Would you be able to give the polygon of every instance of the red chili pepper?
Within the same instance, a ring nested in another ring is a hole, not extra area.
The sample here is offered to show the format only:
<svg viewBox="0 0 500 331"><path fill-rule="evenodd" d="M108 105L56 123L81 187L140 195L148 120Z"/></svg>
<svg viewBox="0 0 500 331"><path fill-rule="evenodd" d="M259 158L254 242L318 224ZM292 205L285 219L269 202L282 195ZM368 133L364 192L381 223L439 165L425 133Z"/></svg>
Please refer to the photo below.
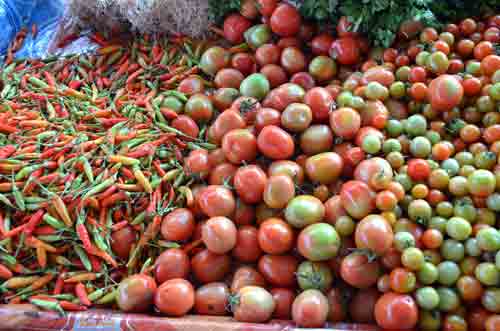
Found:
<svg viewBox="0 0 500 331"><path fill-rule="evenodd" d="M86 306L77 304L69 301L68 301L63 300L59 301L59 304L63 310L68 311L86 311L88 308Z"/></svg>
<svg viewBox="0 0 500 331"><path fill-rule="evenodd" d="M92 304L88 297L88 295L84 284L82 283L77 283L75 287L75 294L80 301L80 303L86 306L91 306Z"/></svg>
<svg viewBox="0 0 500 331"><path fill-rule="evenodd" d="M41 222L46 211L42 210L37 210L31 217L29 221L23 231L28 236L32 234L35 229Z"/></svg>
<svg viewBox="0 0 500 331"><path fill-rule="evenodd" d="M16 151L16 147L13 145L5 145L7 146L0 147L0 159L4 159L9 157Z"/></svg>

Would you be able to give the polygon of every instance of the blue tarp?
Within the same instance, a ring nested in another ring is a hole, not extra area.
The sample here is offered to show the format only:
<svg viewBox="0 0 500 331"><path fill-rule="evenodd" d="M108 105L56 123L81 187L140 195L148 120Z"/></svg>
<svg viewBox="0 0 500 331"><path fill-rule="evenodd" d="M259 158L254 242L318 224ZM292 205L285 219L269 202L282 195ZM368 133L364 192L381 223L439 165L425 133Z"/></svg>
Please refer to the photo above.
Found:
<svg viewBox="0 0 500 331"><path fill-rule="evenodd" d="M38 27L38 34L34 40L30 32L25 40L23 48L16 53L16 57L42 57L47 54L48 48L58 29L58 24L64 13L65 5L64 7L65 0L0 0L0 56L5 55L9 44L13 39L18 31L23 27L27 27L31 31L32 24L36 23Z"/></svg>

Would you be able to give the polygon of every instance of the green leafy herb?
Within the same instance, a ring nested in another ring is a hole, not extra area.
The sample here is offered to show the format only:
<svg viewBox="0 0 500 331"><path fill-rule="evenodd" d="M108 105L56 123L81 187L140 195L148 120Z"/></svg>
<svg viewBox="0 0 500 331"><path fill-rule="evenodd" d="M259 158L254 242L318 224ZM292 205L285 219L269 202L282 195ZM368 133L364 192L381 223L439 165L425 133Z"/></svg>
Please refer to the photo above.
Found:
<svg viewBox="0 0 500 331"><path fill-rule="evenodd" d="M241 0L209 0L209 15L211 20L217 24L221 24L227 15L233 12L239 11L241 7Z"/></svg>

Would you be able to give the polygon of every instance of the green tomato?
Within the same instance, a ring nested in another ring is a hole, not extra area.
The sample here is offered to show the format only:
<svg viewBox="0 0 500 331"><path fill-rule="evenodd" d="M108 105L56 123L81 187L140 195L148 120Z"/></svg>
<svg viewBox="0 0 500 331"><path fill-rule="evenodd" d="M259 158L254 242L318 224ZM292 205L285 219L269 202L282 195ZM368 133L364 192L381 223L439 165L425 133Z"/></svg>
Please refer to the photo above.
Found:
<svg viewBox="0 0 500 331"><path fill-rule="evenodd" d="M313 196L309 195L300 195L292 199L287 205L285 212L285 218L289 224L297 228L302 228L308 225L319 222L324 218L325 212L325 208L323 204L320 200Z"/></svg>
<svg viewBox="0 0 500 331"><path fill-rule="evenodd" d="M337 97L336 102L339 107L346 107L353 103L352 102L353 95L351 92L347 91L342 91Z"/></svg>
<svg viewBox="0 0 500 331"><path fill-rule="evenodd" d="M202 71L206 74L210 76L215 76L216 73L222 69L228 66L230 62L231 55L229 51L219 46L215 46L208 49L202 54L199 65Z"/></svg>
<svg viewBox="0 0 500 331"><path fill-rule="evenodd" d="M326 261L336 256L340 248L341 242L340 238L333 226L327 223L317 223L308 226L302 230L297 239L297 245L299 253L310 261L318 262L316 261Z"/></svg>
<svg viewBox="0 0 500 331"><path fill-rule="evenodd" d="M432 147L430 142L426 137L420 136L411 140L410 145L410 151L412 155L418 158L425 158L430 155Z"/></svg>
<svg viewBox="0 0 500 331"><path fill-rule="evenodd" d="M408 215L411 220L416 221L422 221L420 220L426 221L426 222L430 220L432 216L432 208L429 203L425 200L421 199L418 199L411 202L408 207Z"/></svg>
<svg viewBox="0 0 500 331"><path fill-rule="evenodd" d="M446 286L451 286L455 284L459 278L461 273L460 267L455 262L451 261L444 261L439 264L437 268L438 268L439 277L438 278L439 283Z"/></svg>
<svg viewBox="0 0 500 331"><path fill-rule="evenodd" d="M454 208L452 203L448 201L441 201L436 207L436 212L439 216L444 217L450 217L452 216L454 212Z"/></svg>
<svg viewBox="0 0 500 331"><path fill-rule="evenodd" d="M464 245L460 242L452 239L447 239L445 240L444 240L440 250L441 254L442 255L444 259L452 261L457 262L461 261L464 258L465 254L465 249Z"/></svg>
<svg viewBox="0 0 500 331"><path fill-rule="evenodd" d="M272 33L269 25L265 24L259 24L261 25L256 25L247 30L244 34L245 39L247 43L251 48L256 49L261 46L269 42L272 37Z"/></svg>
<svg viewBox="0 0 500 331"><path fill-rule="evenodd" d="M332 287L333 279L333 275L330 267L325 263L320 262L316 262L304 261L299 266L296 273L297 277L297 281L299 285L302 290L314 289L322 291L325 291Z"/></svg>
<svg viewBox="0 0 500 331"><path fill-rule="evenodd" d="M496 212L500 212L500 193L495 193L488 196L488 197L486 201L487 205L487 207L491 210Z"/></svg>
<svg viewBox="0 0 500 331"><path fill-rule="evenodd" d="M422 51L420 52L419 52L415 60L416 64L420 66L425 66L427 62L428 58L430 55L430 53L426 51Z"/></svg>
<svg viewBox="0 0 500 331"><path fill-rule="evenodd" d="M498 270L500 271L500 251L498 251L495 257L495 263Z"/></svg>
<svg viewBox="0 0 500 331"><path fill-rule="evenodd" d="M495 103L489 95L485 95L480 97L476 100L476 106L480 112L485 112L483 113L490 112L491 112L495 110Z"/></svg>
<svg viewBox="0 0 500 331"><path fill-rule="evenodd" d="M397 232L394 237L394 246L398 251L402 252L408 248L413 247L415 247L416 243L414 238L412 234L408 232L404 231L400 231L402 232Z"/></svg>
<svg viewBox="0 0 500 331"><path fill-rule="evenodd" d="M386 126L386 130L389 136L392 137L396 137L400 136L404 129L402 122L398 120L394 119L389 119L387 122Z"/></svg>
<svg viewBox="0 0 500 331"><path fill-rule="evenodd" d="M405 249L402 254L401 259L402 265L411 270L416 271L420 270L423 266L425 262L425 258L423 252L419 249L414 247L410 247L410 248Z"/></svg>
<svg viewBox="0 0 500 331"><path fill-rule="evenodd" d="M492 99L496 101L500 101L500 82L497 82L490 87L489 91L489 95Z"/></svg>
<svg viewBox="0 0 500 331"><path fill-rule="evenodd" d="M422 308L428 310L432 310L439 306L440 298L438 292L432 287L422 287L417 290L415 294L416 300L418 305Z"/></svg>
<svg viewBox="0 0 500 331"><path fill-rule="evenodd" d="M440 311L447 312L453 311L460 307L460 299L458 295L453 289L445 287L439 287L437 290L439 297L439 303L438 308Z"/></svg>
<svg viewBox="0 0 500 331"><path fill-rule="evenodd" d="M477 210L473 204L473 202L466 199L460 199L455 203L454 210L454 216L462 218L466 220L470 223L474 222L476 220L477 214Z"/></svg>
<svg viewBox="0 0 500 331"><path fill-rule="evenodd" d="M467 151L463 151L458 153L457 153L454 158L458 161L461 166L466 165L473 165L474 163L474 155L471 153Z"/></svg>
<svg viewBox="0 0 500 331"><path fill-rule="evenodd" d="M392 83L389 89L390 95L395 98L399 98L397 99L404 97L406 94L406 87L404 83L400 81L395 81L397 82Z"/></svg>
<svg viewBox="0 0 500 331"><path fill-rule="evenodd" d="M402 148L401 144L398 140L394 138L390 138L390 139L385 140L383 144L382 149L385 154L396 151L397 152L401 152Z"/></svg>
<svg viewBox="0 0 500 331"><path fill-rule="evenodd" d="M419 282L425 285L429 285L432 284L437 281L439 276L439 272L436 266L433 264L429 262L425 262L422 267L417 273L417 277Z"/></svg>
<svg viewBox="0 0 500 331"><path fill-rule="evenodd" d="M472 75L477 76L479 75L481 71L480 66L480 62L476 60L471 60L467 62L466 67L466 73L468 73Z"/></svg>
<svg viewBox="0 0 500 331"><path fill-rule="evenodd" d="M477 265L475 271L475 277L483 284L487 286L495 286L499 285L500 281L500 271L496 268L496 264L488 262L484 262Z"/></svg>
<svg viewBox="0 0 500 331"><path fill-rule="evenodd" d="M451 158L446 160L441 163L441 168L442 168L446 171L447 171L450 176L456 176L458 173L460 169L460 165L457 160Z"/></svg>
<svg viewBox="0 0 500 331"><path fill-rule="evenodd" d="M240 91L241 95L248 97L253 97L259 100L261 100L269 93L270 89L270 84L267 78L263 75L259 73L256 73L249 76L242 81L240 87Z"/></svg>
<svg viewBox="0 0 500 331"><path fill-rule="evenodd" d="M492 227L484 228L478 231L476 237L479 248L485 251L491 252L500 250L500 232Z"/></svg>
<svg viewBox="0 0 500 331"><path fill-rule="evenodd" d="M437 216L435 216L431 218L428 224L428 228L437 230L444 234L446 231L446 227L447 221L448 220L443 217Z"/></svg>
<svg viewBox="0 0 500 331"><path fill-rule="evenodd" d="M364 151L369 154L374 154L378 153L381 149L382 147L382 143L379 137L375 135L368 135L363 139L362 144L362 146L361 146Z"/></svg>
<svg viewBox="0 0 500 331"><path fill-rule="evenodd" d="M366 97L372 100L384 100L388 98L389 94L389 90L385 86L378 82L374 81L367 83L365 93Z"/></svg>
<svg viewBox="0 0 500 331"><path fill-rule="evenodd" d="M475 155L475 166L480 169L490 169L494 167L496 163L497 157L495 153L490 151L482 151ZM488 194L483 194L484 197ZM490 185L492 184L487 184Z"/></svg>
<svg viewBox="0 0 500 331"><path fill-rule="evenodd" d="M181 113L184 107L184 104L177 98L173 96L169 96L165 98L164 98L162 102L162 107L165 107L173 110L177 113Z"/></svg>
<svg viewBox="0 0 500 331"><path fill-rule="evenodd" d="M395 75L397 80L402 81L404 82L409 80L411 69L409 66L402 66L397 69Z"/></svg>
<svg viewBox="0 0 500 331"><path fill-rule="evenodd" d="M470 238L466 240L465 245L465 250L467 255L469 256L476 257L480 256L482 252L480 247L476 238Z"/></svg>
<svg viewBox="0 0 500 331"><path fill-rule="evenodd" d="M472 227L468 221L460 217L452 217L448 222L446 227L446 231L448 235L452 238L456 240L463 241L467 239L472 233Z"/></svg>
<svg viewBox="0 0 500 331"><path fill-rule="evenodd" d="M484 308L485 308L489 311L496 314L500 314L500 288L496 287L493 287L486 289L483 295L482 294L481 302Z"/></svg>
<svg viewBox="0 0 500 331"><path fill-rule="evenodd" d="M350 216L344 215L345 216L341 216L336 220L335 224L335 228L339 235L345 237L352 235L354 232L356 227L356 223L354 221Z"/></svg>
<svg viewBox="0 0 500 331"><path fill-rule="evenodd" d="M424 136L427 130L427 121L425 117L421 115L417 114L409 117L405 123L405 131L409 134L413 136Z"/></svg>
<svg viewBox="0 0 500 331"><path fill-rule="evenodd" d="M442 321L442 317L440 312L435 310L431 311L423 310L421 310L419 315L418 330L427 331L437 331L441 330Z"/></svg>
<svg viewBox="0 0 500 331"><path fill-rule="evenodd" d="M435 131L427 131L426 136L426 138L430 141L432 145L434 145L439 142L441 141L441 137L439 133Z"/></svg>
<svg viewBox="0 0 500 331"><path fill-rule="evenodd" d="M349 107L356 109L363 109L366 105L365 100L361 97L357 96L353 96L350 101Z"/></svg>

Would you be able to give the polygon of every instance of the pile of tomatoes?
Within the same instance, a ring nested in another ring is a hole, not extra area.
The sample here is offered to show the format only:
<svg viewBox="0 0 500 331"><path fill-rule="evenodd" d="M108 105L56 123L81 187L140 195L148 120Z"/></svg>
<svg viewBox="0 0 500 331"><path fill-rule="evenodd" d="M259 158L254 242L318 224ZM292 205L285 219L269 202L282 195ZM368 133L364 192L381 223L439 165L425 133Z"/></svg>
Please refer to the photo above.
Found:
<svg viewBox="0 0 500 331"><path fill-rule="evenodd" d="M291 319L300 327L322 327L328 322L374 323L386 330L500 331L500 237L498 216L500 209L500 57L497 53L500 40L500 15L446 25L442 31L410 23L393 49L370 49L365 38L351 31L351 22L341 17L335 36L303 21L297 10L289 4L261 0L226 18L222 31L227 40L238 45L229 49L214 45L203 54L199 66L216 88L208 90L201 76L189 76L177 88L190 97L173 127L194 137L206 123L206 139L219 147L213 151L195 150L184 159L185 169L196 182L191 203L164 216L160 235L167 241L196 244L189 252L176 248L166 249L156 261L153 275L133 275L120 283L117 304L123 311L144 312L155 306L158 311L169 316L181 316L190 312L203 315L233 315L238 322L265 322L271 319Z"/></svg>

